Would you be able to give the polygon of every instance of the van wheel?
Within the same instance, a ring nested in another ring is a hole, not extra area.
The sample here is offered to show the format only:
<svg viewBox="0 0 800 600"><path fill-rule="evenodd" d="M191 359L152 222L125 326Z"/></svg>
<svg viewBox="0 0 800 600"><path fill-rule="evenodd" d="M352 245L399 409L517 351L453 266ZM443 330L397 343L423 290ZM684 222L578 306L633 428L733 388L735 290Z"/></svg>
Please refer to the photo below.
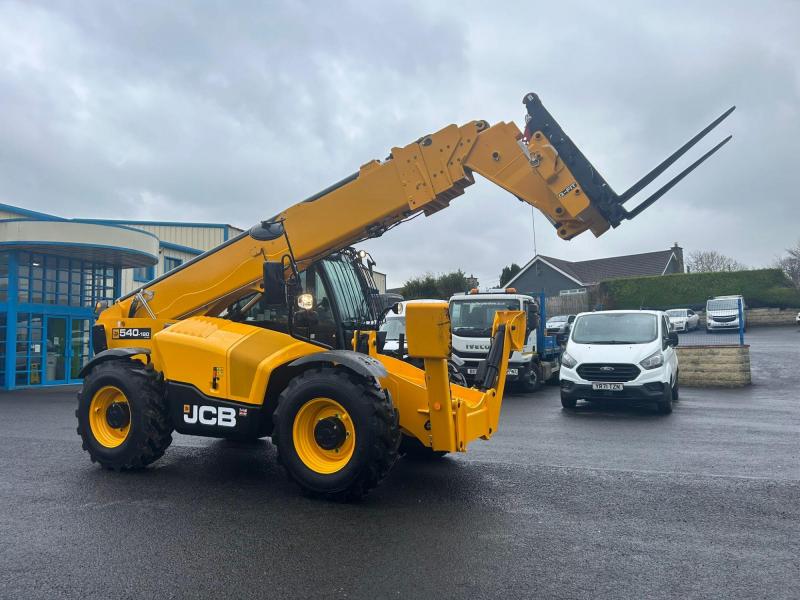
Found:
<svg viewBox="0 0 800 600"><path fill-rule="evenodd" d="M666 384L662 400L659 401L657 405L657 412L664 415L671 414L673 410L673 391L672 386Z"/></svg>
<svg viewBox="0 0 800 600"><path fill-rule="evenodd" d="M676 374L676 380L673 386L672 387L672 397L673 401L675 401L679 400L679 384L678 379Z"/></svg>
<svg viewBox="0 0 800 600"><path fill-rule="evenodd" d="M568 397L564 392L561 392L561 404L564 409L572 410L576 408L577 399Z"/></svg>

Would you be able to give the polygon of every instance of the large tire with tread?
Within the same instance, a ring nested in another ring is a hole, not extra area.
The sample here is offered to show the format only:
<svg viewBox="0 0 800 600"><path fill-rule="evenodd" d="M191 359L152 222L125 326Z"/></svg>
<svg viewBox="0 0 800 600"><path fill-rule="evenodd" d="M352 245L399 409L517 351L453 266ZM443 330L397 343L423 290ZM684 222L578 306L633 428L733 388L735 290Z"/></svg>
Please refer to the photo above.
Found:
<svg viewBox="0 0 800 600"><path fill-rule="evenodd" d="M374 379L367 379L343 368L323 367L308 370L294 378L280 395L273 419L272 443L277 447L278 458L291 480L295 481L306 493L337 501L357 500L379 484L387 475L397 459L400 434L397 414L389 398ZM317 428L320 422L337 418L348 436L337 448L325 449L321 444L329 441L318 438Z"/></svg>
<svg viewBox="0 0 800 600"><path fill-rule="evenodd" d="M403 435L399 447L399 453L404 457L412 460L421 461L429 461L438 460L449 453L446 451L435 451L430 447L425 445L415 437L411 436Z"/></svg>
<svg viewBox="0 0 800 600"><path fill-rule="evenodd" d="M96 462L105 468L118 471L144 468L162 456L172 441L172 426L167 407L162 376L151 365L128 359L119 359L101 363L94 367L85 378L78 394L78 407L75 412L78 422L77 432L83 440L83 449L88 452L92 462ZM123 420L115 422L103 416L116 409L116 418ZM112 427L125 423L123 427Z"/></svg>

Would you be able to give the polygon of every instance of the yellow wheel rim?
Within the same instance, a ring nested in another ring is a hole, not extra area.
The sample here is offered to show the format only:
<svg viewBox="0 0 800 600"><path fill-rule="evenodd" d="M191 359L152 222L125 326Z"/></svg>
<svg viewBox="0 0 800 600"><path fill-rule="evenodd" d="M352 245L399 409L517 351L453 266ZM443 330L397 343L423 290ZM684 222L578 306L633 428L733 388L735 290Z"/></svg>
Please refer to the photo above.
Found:
<svg viewBox="0 0 800 600"><path fill-rule="evenodd" d="M355 429L349 413L337 402L328 398L315 398L305 403L296 414L293 425L293 441L295 450L303 463L310 469L321 474L331 474L337 472L346 466L352 457L355 449Z"/></svg>
<svg viewBox="0 0 800 600"><path fill-rule="evenodd" d="M130 409L127 399L122 391L114 386L105 386L98 390L92 398L89 409L89 422L92 433L97 442L108 448L115 448L122 444L127 437L130 429ZM123 425L114 427L115 417L118 425ZM121 417L127 412L128 418ZM123 424L118 422L122 418Z"/></svg>

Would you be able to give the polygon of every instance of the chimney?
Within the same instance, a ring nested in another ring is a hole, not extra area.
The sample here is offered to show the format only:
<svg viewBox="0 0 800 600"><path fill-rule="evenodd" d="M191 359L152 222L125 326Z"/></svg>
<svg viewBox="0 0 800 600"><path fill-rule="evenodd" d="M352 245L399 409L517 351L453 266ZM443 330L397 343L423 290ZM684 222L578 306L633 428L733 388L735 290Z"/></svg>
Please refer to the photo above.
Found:
<svg viewBox="0 0 800 600"><path fill-rule="evenodd" d="M678 272L682 273L686 272L685 267L683 254L683 250L676 241L671 249L675 255L678 262L679 268Z"/></svg>

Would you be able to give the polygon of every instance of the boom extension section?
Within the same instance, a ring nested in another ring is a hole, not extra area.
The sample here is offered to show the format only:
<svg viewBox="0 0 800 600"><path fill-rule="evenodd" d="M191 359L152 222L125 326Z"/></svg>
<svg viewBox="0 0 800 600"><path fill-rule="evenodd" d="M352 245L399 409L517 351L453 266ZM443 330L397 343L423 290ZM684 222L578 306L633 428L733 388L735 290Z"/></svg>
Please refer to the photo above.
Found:
<svg viewBox="0 0 800 600"><path fill-rule="evenodd" d="M542 105L536 94L527 94L524 99L528 112L525 134L515 124L502 122L490 126L486 121L473 121L462 126L450 125L409 145L393 148L386 161L371 160L352 175L263 222L219 248L198 257L145 286L147 300L136 299L138 290L123 299L121 310L126 317L155 315L158 320L173 320L195 315L214 315L237 298L252 293L261 283L261 264L266 260L279 262L291 254L299 270L337 250L380 235L421 212L428 216L444 208L474 182L476 172L544 213L562 239L570 239L589 229L597 236L640 213L723 145L727 138L633 210L627 211L622 205L645 187L733 111L732 107L621 196L615 193Z"/></svg>

